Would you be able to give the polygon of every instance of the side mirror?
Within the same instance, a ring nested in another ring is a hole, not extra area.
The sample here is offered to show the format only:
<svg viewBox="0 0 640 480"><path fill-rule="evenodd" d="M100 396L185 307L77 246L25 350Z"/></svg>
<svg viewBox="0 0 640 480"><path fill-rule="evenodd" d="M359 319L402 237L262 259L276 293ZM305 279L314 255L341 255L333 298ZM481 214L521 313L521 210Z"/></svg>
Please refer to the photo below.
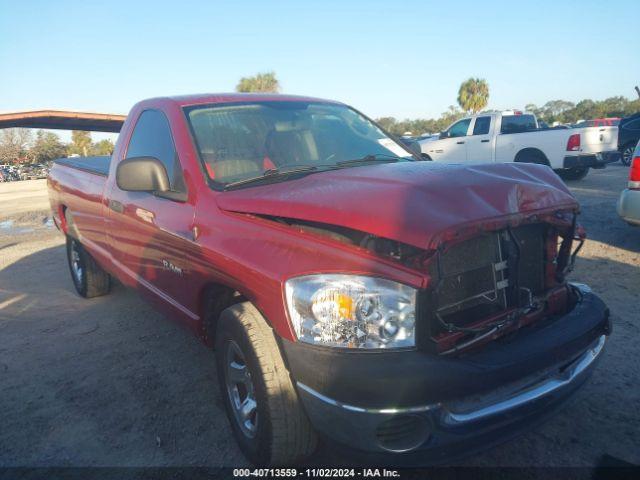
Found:
<svg viewBox="0 0 640 480"><path fill-rule="evenodd" d="M151 157L134 157L122 160L117 167L116 172L116 181L117 185L121 190L128 191L157 192L165 192L170 190L170 184L167 172L163 164L157 158Z"/></svg>
<svg viewBox="0 0 640 480"><path fill-rule="evenodd" d="M450 137L450 133L448 131L444 131L440 133L439 138L439 139L443 139L448 138Z"/></svg>

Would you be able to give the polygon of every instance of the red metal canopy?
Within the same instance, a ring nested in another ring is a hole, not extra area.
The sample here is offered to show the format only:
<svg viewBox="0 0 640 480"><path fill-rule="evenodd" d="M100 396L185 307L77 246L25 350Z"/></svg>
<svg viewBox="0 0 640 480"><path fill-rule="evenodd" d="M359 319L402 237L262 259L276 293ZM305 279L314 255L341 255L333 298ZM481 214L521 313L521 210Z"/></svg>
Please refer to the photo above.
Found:
<svg viewBox="0 0 640 480"><path fill-rule="evenodd" d="M126 116L122 115L95 113L62 111L50 110L41 110L39 111L16 112L0 114L0 129L17 127L26 128L35 128L92 131L118 133L124 123Z"/></svg>

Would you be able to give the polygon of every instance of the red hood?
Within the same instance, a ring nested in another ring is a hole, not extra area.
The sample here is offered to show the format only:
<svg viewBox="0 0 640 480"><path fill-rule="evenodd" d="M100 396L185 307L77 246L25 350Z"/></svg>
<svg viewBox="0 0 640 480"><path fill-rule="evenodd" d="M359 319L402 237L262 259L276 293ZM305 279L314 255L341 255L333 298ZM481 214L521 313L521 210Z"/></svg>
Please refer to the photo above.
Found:
<svg viewBox="0 0 640 480"><path fill-rule="evenodd" d="M427 249L435 248L442 241L465 230L496 228L500 222L518 222L531 214L579 208L577 202L559 177L549 167L530 164L494 164L471 166L447 165L430 162L405 162L336 170L314 174L295 180L225 192L217 196L217 203L222 210L265 215L317 222L346 227Z"/></svg>

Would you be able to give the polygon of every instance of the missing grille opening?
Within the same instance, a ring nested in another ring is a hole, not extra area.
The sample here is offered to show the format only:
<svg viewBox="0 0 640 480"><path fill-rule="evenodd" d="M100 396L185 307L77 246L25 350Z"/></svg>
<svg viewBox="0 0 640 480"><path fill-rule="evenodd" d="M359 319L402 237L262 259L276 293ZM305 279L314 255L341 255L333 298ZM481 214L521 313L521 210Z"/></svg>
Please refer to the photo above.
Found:
<svg viewBox="0 0 640 480"><path fill-rule="evenodd" d="M522 226L508 231L494 232L470 239L453 246L442 253L432 267L431 273L436 282L431 296L432 326L432 334L448 331L464 330L468 325L511 308L529 304L534 296L544 292L544 271L546 227L543 223Z"/></svg>

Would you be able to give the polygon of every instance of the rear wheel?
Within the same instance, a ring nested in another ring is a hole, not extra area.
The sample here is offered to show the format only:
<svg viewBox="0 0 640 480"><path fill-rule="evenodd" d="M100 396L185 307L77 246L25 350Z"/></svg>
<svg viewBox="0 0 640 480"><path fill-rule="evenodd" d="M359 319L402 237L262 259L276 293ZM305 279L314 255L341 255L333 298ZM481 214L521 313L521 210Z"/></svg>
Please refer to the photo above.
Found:
<svg viewBox="0 0 640 480"><path fill-rule="evenodd" d="M559 170L558 174L563 180L567 180L571 181L580 180L584 179L587 175L589 171L589 167L574 167L567 169Z"/></svg>
<svg viewBox="0 0 640 480"><path fill-rule="evenodd" d="M514 161L520 163L529 163L545 165L549 165L548 161L544 154L540 151L535 149L526 149L519 152L515 157Z"/></svg>
<svg viewBox="0 0 640 480"><path fill-rule="evenodd" d="M107 294L110 288L110 277L95 261L86 251L82 246L79 241L67 235L66 248L69 268L74 286L79 295L86 298L90 298Z"/></svg>
<svg viewBox="0 0 640 480"><path fill-rule="evenodd" d="M235 438L246 457L256 465L286 465L301 461L316 449L317 437L303 409L271 329L258 311L246 301L223 310L219 320L216 337L216 356L220 389Z"/></svg>
<svg viewBox="0 0 640 480"><path fill-rule="evenodd" d="M621 163L624 165L628 166L630 165L634 150L634 145L630 143L624 146L621 152Z"/></svg>

